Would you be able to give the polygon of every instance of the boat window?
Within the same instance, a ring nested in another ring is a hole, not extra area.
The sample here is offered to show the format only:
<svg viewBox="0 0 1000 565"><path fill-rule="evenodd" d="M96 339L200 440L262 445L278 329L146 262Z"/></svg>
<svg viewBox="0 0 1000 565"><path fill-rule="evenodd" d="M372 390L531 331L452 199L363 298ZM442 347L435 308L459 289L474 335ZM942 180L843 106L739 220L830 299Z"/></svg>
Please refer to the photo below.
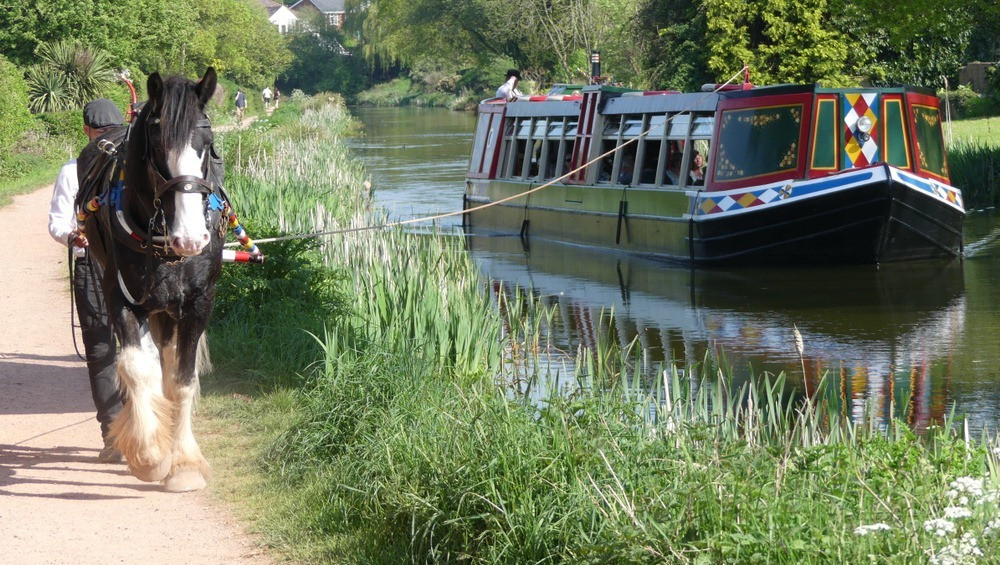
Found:
<svg viewBox="0 0 1000 565"><path fill-rule="evenodd" d="M617 137L620 128L620 124L621 116L609 116L606 123L604 128L603 137Z"/></svg>
<svg viewBox="0 0 1000 565"><path fill-rule="evenodd" d="M649 132L646 137L647 139L662 138L664 133L664 125L666 122L666 115L651 115L649 119L649 124L648 126Z"/></svg>
<svg viewBox="0 0 1000 565"><path fill-rule="evenodd" d="M576 119L567 120L566 124L566 128L565 135L567 137L575 136L577 133L577 127L578 123Z"/></svg>
<svg viewBox="0 0 1000 565"><path fill-rule="evenodd" d="M691 135L691 137L698 137L709 138L712 136L714 127L714 116L709 115L707 116L698 116L696 115Z"/></svg>
<svg viewBox="0 0 1000 565"><path fill-rule="evenodd" d="M515 129L515 119L511 118L507 118L504 133L504 137L508 138L513 137Z"/></svg>
<svg viewBox="0 0 1000 565"><path fill-rule="evenodd" d="M611 153L605 156L597 165L598 170L597 179L598 182L610 182L613 178L614 163L616 155L613 151L618 145L621 120L621 116L609 116L605 125L600 148L600 154Z"/></svg>
<svg viewBox="0 0 1000 565"><path fill-rule="evenodd" d="M671 118L668 138L672 139L683 139L687 137L690 125L691 115L686 113L684 114L676 114Z"/></svg>
<svg viewBox="0 0 1000 565"><path fill-rule="evenodd" d="M622 138L633 138L639 135L643 131L642 122L642 115L630 115L625 117L624 125L622 129Z"/></svg>
<svg viewBox="0 0 1000 565"><path fill-rule="evenodd" d="M915 125L918 166L921 171L928 172L947 179L948 174L938 108L924 105L913 104L912 108Z"/></svg>
<svg viewBox="0 0 1000 565"><path fill-rule="evenodd" d="M710 142L706 139L692 140L692 149L688 171L688 180L686 184L689 186L701 186L705 184L705 177L708 170L708 159L710 155Z"/></svg>
<svg viewBox="0 0 1000 565"><path fill-rule="evenodd" d="M533 138L538 139L545 138L547 130L547 124L545 119L541 118L536 121L534 129Z"/></svg>
<svg viewBox="0 0 1000 565"><path fill-rule="evenodd" d="M683 149L677 141L670 141L667 146L665 176L663 180L663 184L673 186L680 186L681 172L683 157Z"/></svg>
<svg viewBox="0 0 1000 565"><path fill-rule="evenodd" d="M811 169L821 171L833 171L838 170L838 148L837 139L839 122L836 109L836 97L831 97L817 100L816 117L813 133Z"/></svg>
<svg viewBox="0 0 1000 565"><path fill-rule="evenodd" d="M519 121L517 128L516 137L521 138L528 138L531 130L531 120L528 118L524 118Z"/></svg>
<svg viewBox="0 0 1000 565"><path fill-rule="evenodd" d="M657 167L660 157L660 152L662 145L661 139L651 139L647 136L644 145L641 166L638 168L640 172L639 183L644 184L657 184ZM660 130L662 135L662 122L661 120Z"/></svg>
<svg viewBox="0 0 1000 565"><path fill-rule="evenodd" d="M884 99L883 120L884 133L883 137L885 162L894 166L910 170L910 154L902 104L902 100L898 98L890 99Z"/></svg>
<svg viewBox="0 0 1000 565"><path fill-rule="evenodd" d="M575 141L571 139L565 139L559 150L558 161L558 167L556 172L556 176L561 176L571 171L572 171L572 158L575 145Z"/></svg>
<svg viewBox="0 0 1000 565"><path fill-rule="evenodd" d="M511 177L519 177L523 176L523 167L525 159L524 159L527 147L527 140L518 139L514 141L512 152L513 150L513 161L512 168L508 171L506 176Z"/></svg>
<svg viewBox="0 0 1000 565"><path fill-rule="evenodd" d="M564 127L564 120L560 119L554 119L550 124L546 136L550 139L559 139L562 135Z"/></svg>
<svg viewBox="0 0 1000 565"><path fill-rule="evenodd" d="M636 145L633 143L621 148L619 160L618 171L616 178L616 182L620 184L631 184L633 180L635 159L636 155Z"/></svg>
<svg viewBox="0 0 1000 565"><path fill-rule="evenodd" d="M796 170L798 165L799 141L803 112L803 103L759 108L752 108L729 110L722 113L716 161L713 165L714 181L727 181Z"/></svg>

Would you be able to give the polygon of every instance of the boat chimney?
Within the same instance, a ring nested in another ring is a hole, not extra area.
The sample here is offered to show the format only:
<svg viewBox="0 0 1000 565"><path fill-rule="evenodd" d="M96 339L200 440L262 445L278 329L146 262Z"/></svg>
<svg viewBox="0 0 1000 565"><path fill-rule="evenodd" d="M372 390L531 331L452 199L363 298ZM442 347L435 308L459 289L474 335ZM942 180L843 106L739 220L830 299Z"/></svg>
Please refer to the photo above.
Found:
<svg viewBox="0 0 1000 565"><path fill-rule="evenodd" d="M591 84L601 84L600 52L599 51L593 50L591 54Z"/></svg>

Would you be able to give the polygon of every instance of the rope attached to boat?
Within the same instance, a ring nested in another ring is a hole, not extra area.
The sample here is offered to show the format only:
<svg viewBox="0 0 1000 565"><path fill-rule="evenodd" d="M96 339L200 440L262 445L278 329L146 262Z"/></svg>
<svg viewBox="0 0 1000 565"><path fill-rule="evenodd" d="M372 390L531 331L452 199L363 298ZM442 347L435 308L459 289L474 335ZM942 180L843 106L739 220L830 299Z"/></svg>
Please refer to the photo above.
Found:
<svg viewBox="0 0 1000 565"><path fill-rule="evenodd" d="M385 229L419 223L434 221L478 211L529 195L547 188L598 162L646 136L651 132L652 128L640 133L635 137L581 165L576 168L538 186L516 194L491 202L462 210L383 224L317 232L313 233L282 236L257 240L257 243L266 243L352 233L380 229ZM749 70L749 66L745 65L725 82L718 85L686 109L675 113L666 120L664 127L670 123L675 116L689 112L710 96L719 92ZM234 247L237 243L227 243L227 247Z"/></svg>

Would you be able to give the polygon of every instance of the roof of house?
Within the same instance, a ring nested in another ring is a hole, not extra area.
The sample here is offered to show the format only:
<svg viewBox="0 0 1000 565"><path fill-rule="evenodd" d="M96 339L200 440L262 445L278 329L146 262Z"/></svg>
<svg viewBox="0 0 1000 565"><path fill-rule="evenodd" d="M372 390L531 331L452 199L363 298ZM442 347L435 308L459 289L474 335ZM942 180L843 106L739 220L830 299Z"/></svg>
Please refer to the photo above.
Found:
<svg viewBox="0 0 1000 565"><path fill-rule="evenodd" d="M292 5L290 9L295 10L305 6L306 5L310 5L314 7L324 14L329 13L341 13L345 12L345 0L300 0Z"/></svg>
<svg viewBox="0 0 1000 565"><path fill-rule="evenodd" d="M280 3L273 0L259 0L259 2L267 11L269 16L273 16L276 11L280 9L284 5Z"/></svg>

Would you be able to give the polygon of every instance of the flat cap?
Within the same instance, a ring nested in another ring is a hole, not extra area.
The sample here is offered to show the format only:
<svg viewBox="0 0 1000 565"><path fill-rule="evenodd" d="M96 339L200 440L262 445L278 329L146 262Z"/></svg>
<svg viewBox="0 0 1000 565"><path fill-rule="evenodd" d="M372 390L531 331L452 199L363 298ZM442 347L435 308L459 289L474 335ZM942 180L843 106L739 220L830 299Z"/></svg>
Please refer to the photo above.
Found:
<svg viewBox="0 0 1000 565"><path fill-rule="evenodd" d="M83 113L84 124L92 128L99 129L114 126L119 126L124 124L124 117L119 109L111 100L104 98L99 98L90 102L84 106Z"/></svg>

